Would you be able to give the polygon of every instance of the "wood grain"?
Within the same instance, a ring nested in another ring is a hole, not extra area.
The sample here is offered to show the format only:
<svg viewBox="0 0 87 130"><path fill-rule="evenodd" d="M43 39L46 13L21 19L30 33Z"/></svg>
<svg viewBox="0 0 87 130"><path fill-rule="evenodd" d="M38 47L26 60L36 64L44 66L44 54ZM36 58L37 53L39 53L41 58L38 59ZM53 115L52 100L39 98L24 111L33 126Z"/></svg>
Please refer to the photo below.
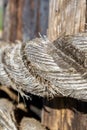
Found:
<svg viewBox="0 0 87 130"><path fill-rule="evenodd" d="M59 0L50 0L49 15L49 21L48 32L48 36L51 41L55 40L58 36L64 33L67 35L76 34L80 32L83 32L85 30L86 16L85 18L86 14L86 0L61 0L63 1Z"/></svg>

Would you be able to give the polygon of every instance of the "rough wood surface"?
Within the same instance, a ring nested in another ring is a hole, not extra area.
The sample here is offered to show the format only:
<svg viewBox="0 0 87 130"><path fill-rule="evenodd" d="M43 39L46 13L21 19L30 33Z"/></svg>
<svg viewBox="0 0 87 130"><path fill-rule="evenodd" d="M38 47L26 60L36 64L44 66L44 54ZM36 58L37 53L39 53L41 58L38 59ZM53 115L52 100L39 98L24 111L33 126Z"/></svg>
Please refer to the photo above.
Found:
<svg viewBox="0 0 87 130"><path fill-rule="evenodd" d="M9 12L10 8L10 5L8 4L8 0L5 0L3 3L3 22L4 20L3 25L3 38L6 42L7 39L7 42L10 36L10 31L7 30L10 30L10 10Z"/></svg>
<svg viewBox="0 0 87 130"><path fill-rule="evenodd" d="M24 0L18 0L17 9L18 7L17 12L17 34L16 39L21 40L23 40L23 20L22 19L23 15L22 17L24 6ZM17 1L16 2L17 4ZM14 29L14 31L15 31L15 30Z"/></svg>
<svg viewBox="0 0 87 130"><path fill-rule="evenodd" d="M54 40L62 33L65 33L66 35L77 34L79 32L81 32L85 30L86 20L86 0L53 0L55 1L51 0L50 0L49 15L49 20L48 35L49 39L53 41Z"/></svg>
<svg viewBox="0 0 87 130"><path fill-rule="evenodd" d="M87 100L87 80L85 74L86 76L86 67L78 61L77 63L77 59L84 61L84 57L80 58L79 59L79 55L76 55L77 58L74 58L73 54L73 50L72 49L72 53L61 50L61 47L57 47L58 44L63 46L65 43L60 38L55 41L57 42L53 44L52 42L51 42L46 38L42 38L38 39L38 38L26 43L20 44L10 46L8 45L4 47L1 47L0 52L0 82L5 85L13 87L16 90L23 96L26 96L28 99L27 95L23 93L25 92L29 92L33 94L45 97L50 97L59 96L59 97L63 96L76 98L82 100ZM72 41L69 44L72 46L74 44L74 40L76 44L75 47L79 46L78 47L78 49L77 53L82 51L85 56L86 50L85 52L87 45L86 34L82 33L74 36L67 36L67 39L70 39L66 40L67 44L66 46L68 46L68 41ZM83 51L82 48L78 45L81 43L86 43L84 44L83 45ZM76 52L76 48L75 49Z"/></svg>
<svg viewBox="0 0 87 130"><path fill-rule="evenodd" d="M7 0L9 1L4 1L4 7L3 30L3 38L5 41L9 41L14 42L16 40L20 40L27 41L39 35L40 32L42 35L46 35L46 33L48 25L48 20L49 0L43 0L45 1L41 0Z"/></svg>
<svg viewBox="0 0 87 130"><path fill-rule="evenodd" d="M87 130L87 103L78 101L73 99L67 98L54 98L54 99L47 101L46 99L45 104L45 105L42 112L42 124L47 127L51 130Z"/></svg>
<svg viewBox="0 0 87 130"><path fill-rule="evenodd" d="M17 11L18 7L17 9L18 3L18 1L16 0L10 0L8 1L9 9L9 27L10 25L8 32L9 32L9 36L8 39L5 40L8 41L6 40L10 41L13 42L13 40L14 42L17 36ZM20 17L20 19L21 19L21 18ZM4 37L4 36L3 35L3 37Z"/></svg>
<svg viewBox="0 0 87 130"><path fill-rule="evenodd" d="M3 18L4 16L3 23L4 23L3 28L3 39L6 41L10 41L12 42L16 40L17 39L22 40L22 36L23 38L22 33L23 35L22 30L22 13L23 5L23 1L19 0L10 0L2 2L5 4L4 7L4 14Z"/></svg>

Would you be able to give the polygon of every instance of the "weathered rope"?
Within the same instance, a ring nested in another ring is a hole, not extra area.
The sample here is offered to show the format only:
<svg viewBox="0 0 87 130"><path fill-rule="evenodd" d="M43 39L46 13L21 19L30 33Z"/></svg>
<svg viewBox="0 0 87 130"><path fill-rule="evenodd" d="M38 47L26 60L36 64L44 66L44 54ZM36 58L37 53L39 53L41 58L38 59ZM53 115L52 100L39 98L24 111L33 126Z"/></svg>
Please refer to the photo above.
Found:
<svg viewBox="0 0 87 130"><path fill-rule="evenodd" d="M2 84L13 87L16 90L23 96L25 96L24 92L30 93L44 97L65 96L73 97L78 99L85 100L87 99L87 81L86 77L84 79L84 75L86 76L86 62L87 38L86 34L79 34L75 36L68 36L62 37L58 39L53 43L52 43L46 38L37 38L33 40L26 43L12 45L8 45L0 48L0 80L1 84Z"/></svg>

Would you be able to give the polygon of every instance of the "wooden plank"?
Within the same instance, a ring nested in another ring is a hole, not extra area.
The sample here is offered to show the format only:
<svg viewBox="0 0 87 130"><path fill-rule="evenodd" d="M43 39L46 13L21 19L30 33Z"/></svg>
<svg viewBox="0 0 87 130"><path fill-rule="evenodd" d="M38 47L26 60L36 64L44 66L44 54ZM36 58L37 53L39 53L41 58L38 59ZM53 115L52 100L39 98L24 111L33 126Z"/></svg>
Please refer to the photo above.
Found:
<svg viewBox="0 0 87 130"><path fill-rule="evenodd" d="M9 12L10 16L9 17L10 27L8 31L10 31L9 38L6 40L13 42L14 42L17 36L17 7L18 1L16 0L9 0L8 5L9 3Z"/></svg>
<svg viewBox="0 0 87 130"><path fill-rule="evenodd" d="M6 41L10 41L14 42L16 40L27 41L31 39L36 37L37 35L38 37L40 32L42 35L46 35L46 31L48 26L48 14L49 0L45 1L41 0L9 0L9 1L5 3L7 4L3 3L7 6L4 6L4 19L3 24L4 22L3 27L3 39Z"/></svg>
<svg viewBox="0 0 87 130"><path fill-rule="evenodd" d="M80 0L79 1L77 0L61 0L63 1L57 0L50 0L49 15L49 19L48 34L49 39L53 41L54 40L59 36L59 35L64 33L68 35L73 34L77 34L79 32L83 32L85 30L86 16L85 18L86 10L86 0L82 0L84 1Z"/></svg>
<svg viewBox="0 0 87 130"><path fill-rule="evenodd" d="M17 34L16 39L22 41L23 41L23 18L22 20L24 6L24 0L18 0L17 9L17 13L16 11L17 15ZM17 3L17 2L16 1L16 3Z"/></svg>
<svg viewBox="0 0 87 130"><path fill-rule="evenodd" d="M81 129L87 130L86 119L87 121L87 112L86 107L87 109L87 103L78 101L73 99L65 98L55 98L51 100L48 100L50 101L45 100L45 103L42 114L42 124L49 128L51 130L83 130Z"/></svg>

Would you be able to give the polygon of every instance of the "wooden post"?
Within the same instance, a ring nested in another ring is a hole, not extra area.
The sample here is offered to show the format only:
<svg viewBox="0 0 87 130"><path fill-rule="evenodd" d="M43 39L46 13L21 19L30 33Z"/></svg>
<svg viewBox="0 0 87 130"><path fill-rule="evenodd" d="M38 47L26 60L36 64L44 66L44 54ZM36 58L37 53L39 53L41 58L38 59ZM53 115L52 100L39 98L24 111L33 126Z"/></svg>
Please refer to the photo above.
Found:
<svg viewBox="0 0 87 130"><path fill-rule="evenodd" d="M22 0L9 0L7 3L7 4L5 8L6 8L4 14L4 20L3 35L3 40L8 41L14 42L16 40L22 40L23 35L22 28L23 27L22 24L23 21L22 20L23 7L24 1Z"/></svg>
<svg viewBox="0 0 87 130"><path fill-rule="evenodd" d="M54 99L47 101L46 99L45 103L42 113L42 124L49 128L51 130L87 130L87 122L86 124L87 116L87 103L75 100L76 99L66 98L54 98Z"/></svg>
<svg viewBox="0 0 87 130"><path fill-rule="evenodd" d="M42 112L42 124L44 125L51 130L87 130L87 126L86 122L87 118L87 110L86 112L87 107L87 103L78 101L73 99L65 98L54 98L54 99L47 101L47 99L43 102L45 102L44 105ZM48 36L51 41L54 41L60 35L64 33L65 34L69 35L74 34L85 31L86 15L86 0L50 0L49 13L49 23L48 32Z"/></svg>
<svg viewBox="0 0 87 130"><path fill-rule="evenodd" d="M49 20L48 35L49 39L53 41L54 40L60 35L64 33L69 35L72 34L76 34L76 33L84 31L86 23L86 0L78 0L80 1L76 0L50 0L49 13Z"/></svg>
<svg viewBox="0 0 87 130"><path fill-rule="evenodd" d="M4 19L3 24L4 22L3 29L3 40L8 41L14 42L16 40L27 41L33 38L34 38L39 35L39 31L42 35L46 35L46 32L48 24L48 11L49 1L37 0L7 0L9 1L5 2L4 7L5 8L4 11Z"/></svg>
<svg viewBox="0 0 87 130"><path fill-rule="evenodd" d="M20 0L18 1L17 14L17 35L16 39L21 40L23 40L23 23L22 16L23 12L24 0Z"/></svg>

